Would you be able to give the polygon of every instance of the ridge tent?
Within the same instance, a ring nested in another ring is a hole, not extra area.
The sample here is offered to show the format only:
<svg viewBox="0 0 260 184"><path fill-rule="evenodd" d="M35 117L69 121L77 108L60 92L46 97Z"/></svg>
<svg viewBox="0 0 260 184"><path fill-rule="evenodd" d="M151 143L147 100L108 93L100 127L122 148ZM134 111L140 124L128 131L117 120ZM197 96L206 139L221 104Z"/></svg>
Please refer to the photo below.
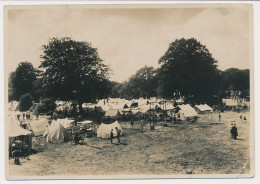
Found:
<svg viewBox="0 0 260 184"><path fill-rule="evenodd" d="M195 110L199 113L208 113L213 112L213 109L209 106L206 104L202 104L204 105L195 105Z"/></svg>
<svg viewBox="0 0 260 184"><path fill-rule="evenodd" d="M113 133L115 137L117 135L116 128L115 130L116 126L120 131L121 129L121 136L123 133L122 129L119 123L118 122L118 121L113 122L115 123L110 124L106 124L102 123L98 129L97 132L97 137L106 138L110 138L110 133L112 128L113 129Z"/></svg>
<svg viewBox="0 0 260 184"><path fill-rule="evenodd" d="M104 117L109 118L117 118L119 115L119 111L116 109L110 109L108 110L107 110L104 116Z"/></svg>
<svg viewBox="0 0 260 184"><path fill-rule="evenodd" d="M11 137L15 137L22 136L31 135L32 133L31 131L24 129L18 125L19 121L16 121L16 122L11 118L8 122L8 136Z"/></svg>
<svg viewBox="0 0 260 184"><path fill-rule="evenodd" d="M66 118L64 119L57 119L57 123L58 121L64 128L68 128L72 126L73 126L73 125L75 121L76 120L73 120Z"/></svg>
<svg viewBox="0 0 260 184"><path fill-rule="evenodd" d="M238 101L234 99L224 99L223 97L222 101L224 105L225 103L225 106L233 107L238 106Z"/></svg>
<svg viewBox="0 0 260 184"><path fill-rule="evenodd" d="M8 122L8 127L9 145L9 154L11 154L13 150L13 146L12 145L15 141L16 137L19 137L22 142L21 146L29 151L31 150L32 146L32 132L22 128L17 124L20 122L16 121L16 123L11 117Z"/></svg>
<svg viewBox="0 0 260 184"><path fill-rule="evenodd" d="M43 135L44 131L45 133L46 127L50 126L49 125L49 124L47 119L40 119L42 120L38 120L30 122L30 125L31 129L33 132L35 136Z"/></svg>
<svg viewBox="0 0 260 184"><path fill-rule="evenodd" d="M198 115L194 108L193 108L188 104L184 105L178 105L178 106L180 110L179 112L181 120L186 120L192 118L198 117Z"/></svg>
<svg viewBox="0 0 260 184"><path fill-rule="evenodd" d="M58 123L53 124L46 129L43 135L45 137L46 135L46 142L59 143L70 140L71 138L71 136L62 125L58 122Z"/></svg>

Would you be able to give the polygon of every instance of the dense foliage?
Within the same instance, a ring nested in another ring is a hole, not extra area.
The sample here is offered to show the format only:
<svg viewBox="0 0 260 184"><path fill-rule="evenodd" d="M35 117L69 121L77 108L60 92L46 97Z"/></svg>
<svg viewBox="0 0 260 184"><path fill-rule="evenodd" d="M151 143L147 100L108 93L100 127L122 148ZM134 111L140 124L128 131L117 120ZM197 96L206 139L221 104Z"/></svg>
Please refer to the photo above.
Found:
<svg viewBox="0 0 260 184"><path fill-rule="evenodd" d="M29 93L30 93L35 89L33 84L37 79L37 71L30 62L21 62L18 66L16 70L9 75L8 87L8 93L9 101L15 100L18 101L24 94Z"/></svg>
<svg viewBox="0 0 260 184"><path fill-rule="evenodd" d="M31 95L27 93L28 94L25 94L21 97L19 102L18 109L20 111L27 111L31 108L32 104L33 106L32 99Z"/></svg>
<svg viewBox="0 0 260 184"><path fill-rule="evenodd" d="M93 48L91 44L87 42L83 42L75 41L70 38L65 37L60 39L56 38L51 39L47 45L43 45L43 54L41 57L43 60L40 66L40 68L44 69L42 76L43 78L43 85L45 92L46 96L51 98L56 99L67 101L76 101L80 105L85 102L90 102L98 98L102 98L107 90L108 80L108 76L109 68L104 64L99 56L96 48Z"/></svg>
<svg viewBox="0 0 260 184"><path fill-rule="evenodd" d="M52 99L48 98L43 98L45 99L42 99L40 103L38 105L36 109L37 113L45 113L54 112L56 108L56 104L55 103Z"/></svg>

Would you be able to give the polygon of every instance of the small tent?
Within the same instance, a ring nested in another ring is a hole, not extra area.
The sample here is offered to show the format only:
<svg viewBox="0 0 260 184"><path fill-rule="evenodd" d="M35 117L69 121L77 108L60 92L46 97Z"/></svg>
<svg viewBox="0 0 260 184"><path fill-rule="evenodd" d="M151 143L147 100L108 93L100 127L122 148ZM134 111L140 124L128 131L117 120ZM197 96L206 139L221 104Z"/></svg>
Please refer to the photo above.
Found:
<svg viewBox="0 0 260 184"><path fill-rule="evenodd" d="M107 110L104 116L104 117L109 118L117 118L119 115L119 110L115 109L110 109L108 110Z"/></svg>
<svg viewBox="0 0 260 184"><path fill-rule="evenodd" d="M53 124L47 128L43 135L45 137L46 135L46 142L59 143L70 140L71 138L71 136L66 130L60 123L55 123Z"/></svg>
<svg viewBox="0 0 260 184"><path fill-rule="evenodd" d="M13 150L12 144L15 140L16 137L20 137L21 141L22 139L22 144L21 146L27 149L30 151L32 147L32 132L25 129L24 129L18 125L19 123L19 121L16 121L12 119L14 118L10 118L9 120L8 118L8 127L9 145L9 154L11 154Z"/></svg>
<svg viewBox="0 0 260 184"><path fill-rule="evenodd" d="M121 129L121 136L123 133L122 129L119 123L118 122L118 121L113 122L115 123L110 124L106 124L102 123L98 129L97 132L97 137L106 138L110 138L110 133L112 128L113 129L113 133L115 137L117 134L116 130L116 126L120 131Z"/></svg>
<svg viewBox="0 0 260 184"><path fill-rule="evenodd" d="M181 120L185 120L193 118L198 117L198 115L194 108L193 108L188 104L184 104L186 105L178 105L178 107L180 110L179 112Z"/></svg>
<svg viewBox="0 0 260 184"><path fill-rule="evenodd" d="M35 136L43 135L43 134L48 126L49 124L47 119L40 119L42 120L38 120L30 122L30 125L31 129L33 132Z"/></svg>
<svg viewBox="0 0 260 184"><path fill-rule="evenodd" d="M195 105L195 109L197 112L202 114L209 113L213 112L213 109L209 106L206 104L203 104L199 105Z"/></svg>
<svg viewBox="0 0 260 184"><path fill-rule="evenodd" d="M222 101L225 106L232 107L238 106L238 101L234 99L224 99L223 97Z"/></svg>

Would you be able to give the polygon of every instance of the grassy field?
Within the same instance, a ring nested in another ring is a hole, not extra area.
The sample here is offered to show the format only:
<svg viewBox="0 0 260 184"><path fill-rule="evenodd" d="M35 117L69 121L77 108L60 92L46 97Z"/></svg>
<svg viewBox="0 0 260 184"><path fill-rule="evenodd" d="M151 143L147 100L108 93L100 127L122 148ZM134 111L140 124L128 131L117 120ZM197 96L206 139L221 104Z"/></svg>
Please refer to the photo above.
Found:
<svg viewBox="0 0 260 184"><path fill-rule="evenodd" d="M86 145L73 145L71 141L59 144L49 144L38 153L30 156L30 159L21 159L21 165L14 165L12 160L9 161L9 175L18 176L18 175L27 176L64 175L111 175L132 174L143 175L156 174L160 175L167 174L237 174L248 173L250 169L249 166L249 132L249 113L246 111L247 120L240 120L237 112L225 112L220 122L216 113L201 116L196 124L187 123L177 124L171 124L167 127L161 126L156 126L154 131L149 131L149 124L145 128L146 132L141 132L137 130L138 124L132 130L128 122L122 122L121 124L125 135L121 137L121 144L117 144L117 139L114 140L115 144L111 144L110 140L98 138L89 138L85 139ZM238 128L238 140L231 140L229 130L231 120L235 120Z"/></svg>

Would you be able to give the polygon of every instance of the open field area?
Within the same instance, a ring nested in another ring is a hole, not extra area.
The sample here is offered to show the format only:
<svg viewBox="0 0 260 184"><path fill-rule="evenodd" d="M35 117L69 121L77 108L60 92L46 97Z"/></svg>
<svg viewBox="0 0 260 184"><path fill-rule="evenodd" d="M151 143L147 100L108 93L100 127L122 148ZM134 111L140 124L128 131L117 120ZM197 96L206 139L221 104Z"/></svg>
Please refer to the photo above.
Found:
<svg viewBox="0 0 260 184"><path fill-rule="evenodd" d="M86 145L74 145L71 141L59 144L47 144L46 148L36 154L30 156L29 159L21 159L21 165L14 165L12 158L9 162L9 174L16 176L20 175L25 176L67 175L96 175L113 174L117 175L122 174L195 174L236 174L249 172L249 150L250 144L249 135L249 113L246 111L247 120L240 120L238 112L224 112L220 123L216 113L201 116L196 124L187 123L177 124L171 124L167 127L157 125L154 131L150 131L148 124L144 129L147 131L143 132L135 130L139 127L136 123L134 129L131 129L129 122L121 122L124 134L121 138L121 144L117 144L117 140L113 139L115 144L111 144L110 140L98 138L85 138ZM238 128L238 140L234 140L230 138L229 130L231 120L235 120Z"/></svg>

